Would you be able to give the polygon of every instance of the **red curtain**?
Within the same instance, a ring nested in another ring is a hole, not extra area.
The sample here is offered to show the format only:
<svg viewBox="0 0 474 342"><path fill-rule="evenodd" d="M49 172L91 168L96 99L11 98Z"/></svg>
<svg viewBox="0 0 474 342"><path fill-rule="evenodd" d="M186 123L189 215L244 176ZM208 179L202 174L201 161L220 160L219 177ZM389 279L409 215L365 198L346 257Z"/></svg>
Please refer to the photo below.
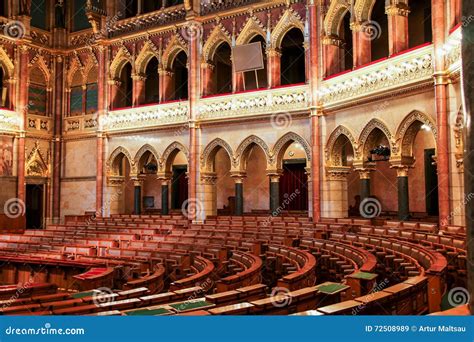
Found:
<svg viewBox="0 0 474 342"><path fill-rule="evenodd" d="M302 162L297 164L285 164L283 170L283 174L280 178L280 204L283 210L308 210L308 182L305 169L306 165ZM287 203L284 203L285 199Z"/></svg>

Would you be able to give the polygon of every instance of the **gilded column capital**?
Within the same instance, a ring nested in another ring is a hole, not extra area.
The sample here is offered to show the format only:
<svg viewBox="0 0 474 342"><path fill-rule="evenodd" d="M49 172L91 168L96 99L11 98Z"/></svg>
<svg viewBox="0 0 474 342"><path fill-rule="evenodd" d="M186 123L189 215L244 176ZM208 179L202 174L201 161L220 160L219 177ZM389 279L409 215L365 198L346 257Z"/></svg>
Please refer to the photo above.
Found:
<svg viewBox="0 0 474 342"><path fill-rule="evenodd" d="M266 53L268 57L276 57L281 58L282 54L280 50L280 49L275 48L271 47L266 49Z"/></svg>
<svg viewBox="0 0 474 342"><path fill-rule="evenodd" d="M246 172L240 171L234 171L232 172L231 173L231 178L233 178L236 184L237 183L243 183L244 178L246 178Z"/></svg>
<svg viewBox="0 0 474 342"><path fill-rule="evenodd" d="M335 46L341 48L344 46L345 42L344 40L336 36L332 35L327 36L327 35L322 37L322 44L328 46Z"/></svg>
<svg viewBox="0 0 474 342"><path fill-rule="evenodd" d="M385 7L385 13L389 16L401 16L408 17L410 10L407 4L402 3L399 3L395 4L391 4Z"/></svg>

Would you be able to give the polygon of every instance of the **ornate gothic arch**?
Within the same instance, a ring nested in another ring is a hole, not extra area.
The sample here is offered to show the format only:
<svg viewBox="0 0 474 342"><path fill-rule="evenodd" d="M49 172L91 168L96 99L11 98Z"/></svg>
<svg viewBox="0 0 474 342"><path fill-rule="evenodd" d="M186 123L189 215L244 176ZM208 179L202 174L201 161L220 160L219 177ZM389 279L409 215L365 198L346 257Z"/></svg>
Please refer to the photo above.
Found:
<svg viewBox="0 0 474 342"><path fill-rule="evenodd" d="M140 161L144 154L148 152L151 153L158 163L158 160L160 160L159 155L155 149L155 148L148 144L146 144L139 149L135 156L134 161L134 163L138 166L136 167L140 167Z"/></svg>
<svg viewBox="0 0 474 342"><path fill-rule="evenodd" d="M38 141L35 144L35 145L29 154L27 158L25 168L26 172L26 176L39 177L43 177L45 178L49 177L50 169L48 165L49 163L49 159L47 156L45 157L42 155Z"/></svg>
<svg viewBox="0 0 474 342"><path fill-rule="evenodd" d="M112 79L119 79L122 69L126 63L131 63L133 66L133 61L125 47L122 47L118 52L112 62L109 71L111 80Z"/></svg>
<svg viewBox="0 0 474 342"><path fill-rule="evenodd" d="M221 43L225 42L232 46L231 36L225 29L221 23L215 27L210 35L207 40L203 48L203 61L212 61L214 56L215 52Z"/></svg>
<svg viewBox="0 0 474 342"><path fill-rule="evenodd" d="M35 68L37 68L41 71L43 75L45 80L45 84L47 87L51 87L51 74L48 66L46 62L43 57L44 56L38 55L33 60L29 65L29 72Z"/></svg>
<svg viewBox="0 0 474 342"><path fill-rule="evenodd" d="M283 39L287 32L294 28L297 28L304 32L304 24L300 16L290 8L290 9L286 10L275 27L272 33L271 38L271 46L274 48L280 48Z"/></svg>
<svg viewBox="0 0 474 342"><path fill-rule="evenodd" d="M398 155L412 157L413 144L416 136L422 125L429 127L434 136L436 142L438 137L437 127L435 121L430 117L424 113L417 110L414 110L405 117L399 126L395 137L396 145L393 152Z"/></svg>
<svg viewBox="0 0 474 342"><path fill-rule="evenodd" d="M260 138L254 135L251 135L241 142L236 151L235 156L233 162L233 166L236 168L240 168L242 171L246 169L249 149L252 145L256 145L260 147L264 153L268 165L273 165L275 161L273 156L267 144Z"/></svg>
<svg viewBox="0 0 474 342"><path fill-rule="evenodd" d="M152 42L146 41L136 59L135 60L135 69L138 74L144 74L146 73L146 69L149 62L153 57L156 57L159 61L159 54L155 46Z"/></svg>
<svg viewBox="0 0 474 342"><path fill-rule="evenodd" d="M107 163L107 171L108 175L115 176L119 176L118 170L115 169L115 163L116 159L119 155L123 154L128 161L132 170L134 169L134 165L135 165L133 158L131 156L130 152L125 148L121 146L118 146L112 153L109 157Z"/></svg>
<svg viewBox="0 0 474 342"><path fill-rule="evenodd" d="M356 159L362 158L364 159L368 153L366 144L368 139L370 135L375 129L379 129L383 133L387 139L389 143L391 151L393 151L394 144L393 143L393 136L391 132L385 123L378 119L372 119L365 127L362 131L359 137L358 150L356 153Z"/></svg>
<svg viewBox="0 0 474 342"><path fill-rule="evenodd" d="M252 38L258 35L259 35L265 38L266 34L264 27L264 25L254 16L249 18L237 38L236 43L237 45L241 45L249 43Z"/></svg>
<svg viewBox="0 0 474 342"><path fill-rule="evenodd" d="M66 80L67 82L67 86L69 86L70 87L73 82L73 80L75 76L78 71L81 73L82 73L81 66L80 66L75 58L69 57L71 60L69 68L67 72Z"/></svg>
<svg viewBox="0 0 474 342"><path fill-rule="evenodd" d="M216 138L209 143L204 150L201 156L201 165L206 171L211 172L213 167L213 162L216 154L220 148L224 149L228 155L232 163L233 159L233 153L232 149L229 144L220 138Z"/></svg>
<svg viewBox="0 0 474 342"><path fill-rule="evenodd" d="M341 153L339 149L341 146L336 145L336 144L341 136L345 136L350 143L354 152L354 156L356 156L357 146L357 142L353 134L349 129L344 126L340 125L332 132L327 142L325 150L325 157L327 166L341 166Z"/></svg>
<svg viewBox="0 0 474 342"><path fill-rule="evenodd" d="M4 71L4 77L7 78L12 78L14 75L14 65L12 61L3 47L0 46L0 63Z"/></svg>
<svg viewBox="0 0 474 342"><path fill-rule="evenodd" d="M172 163L173 159L179 152L183 152L185 155L188 162L189 164L189 152L187 148L181 143L175 141L168 146L163 153L161 158L158 160L159 164L159 171L162 172L170 172L171 170Z"/></svg>
<svg viewBox="0 0 474 342"><path fill-rule="evenodd" d="M349 5L346 1L342 0L332 0L328 12L325 17L324 22L324 30L326 35L331 36L339 36L339 31L342 20L344 16L349 9Z"/></svg>
<svg viewBox="0 0 474 342"><path fill-rule="evenodd" d="M179 34L175 34L168 44L166 48L163 53L163 68L166 70L171 70L175 57L183 50L188 56L188 48L187 44L184 40Z"/></svg>
<svg viewBox="0 0 474 342"><path fill-rule="evenodd" d="M372 9L374 5L377 0L355 0L354 10L356 19L360 22L364 22L370 20Z"/></svg>
<svg viewBox="0 0 474 342"><path fill-rule="evenodd" d="M304 138L297 134L293 132L289 132L280 138L275 144L272 151L271 155L276 157L276 163L278 168L282 168L283 161L283 157L288 146L295 142L300 144L303 148L305 152L307 162L309 163L311 160L311 149L309 144Z"/></svg>

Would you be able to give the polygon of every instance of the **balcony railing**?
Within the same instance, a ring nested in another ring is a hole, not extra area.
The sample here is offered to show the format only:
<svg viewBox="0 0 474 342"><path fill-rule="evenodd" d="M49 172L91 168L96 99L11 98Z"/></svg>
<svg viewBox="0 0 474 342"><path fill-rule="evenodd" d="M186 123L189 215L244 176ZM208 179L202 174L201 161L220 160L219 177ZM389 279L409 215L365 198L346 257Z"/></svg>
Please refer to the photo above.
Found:
<svg viewBox="0 0 474 342"><path fill-rule="evenodd" d="M331 107L367 96L375 96L382 92L386 93L392 90L414 84L419 84L420 82L433 80L433 45L428 45L387 59L335 77L326 80L322 82L322 86L319 92L319 97L325 108Z"/></svg>
<svg viewBox="0 0 474 342"><path fill-rule="evenodd" d="M198 119L205 121L206 120L255 116L283 112L295 112L307 110L309 106L309 88L306 84L296 86L285 87L268 90L249 92L220 96L205 98L200 101L198 108Z"/></svg>
<svg viewBox="0 0 474 342"><path fill-rule="evenodd" d="M64 129L67 134L73 133L83 133L92 132L96 130L98 126L97 114L90 114L86 115L67 117L64 121Z"/></svg>
<svg viewBox="0 0 474 342"><path fill-rule="evenodd" d="M98 124L103 129L109 131L124 130L142 128L147 128L157 126L181 124L188 121L189 109L189 103L186 101L179 101L170 103L144 106L132 108L128 108L112 111L110 111L103 121Z"/></svg>

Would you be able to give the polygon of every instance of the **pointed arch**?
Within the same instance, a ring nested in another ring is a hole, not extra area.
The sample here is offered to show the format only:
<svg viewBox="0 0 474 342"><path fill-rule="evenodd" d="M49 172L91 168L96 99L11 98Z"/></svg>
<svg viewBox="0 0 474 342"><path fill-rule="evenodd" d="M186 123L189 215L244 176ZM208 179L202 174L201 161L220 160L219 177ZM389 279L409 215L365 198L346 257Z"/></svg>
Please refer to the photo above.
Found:
<svg viewBox="0 0 474 342"><path fill-rule="evenodd" d="M146 73L146 69L149 62L153 57L155 57L159 60L159 54L155 46L152 42L146 41L143 46L135 60L135 69L138 74L144 74Z"/></svg>
<svg viewBox="0 0 474 342"><path fill-rule="evenodd" d="M270 150L268 146L262 139L255 135L251 135L242 141L238 147L236 151L235 157L233 161L234 167L238 167L242 171L246 169L247 163L248 153L252 145L256 145L260 147L264 153L268 165L274 164L274 160L271 154Z"/></svg>
<svg viewBox="0 0 474 342"><path fill-rule="evenodd" d="M370 20L372 9L376 1L377 0L355 0L354 10L356 19L360 22L364 22Z"/></svg>
<svg viewBox="0 0 474 342"><path fill-rule="evenodd" d="M326 144L325 153L326 163L330 166L340 166L340 151L337 151L336 144L340 137L344 135L350 143L355 154L357 150L357 142L352 131L343 125L339 125L331 134Z"/></svg>
<svg viewBox="0 0 474 342"><path fill-rule="evenodd" d="M295 12L291 9L287 9L284 13L275 27L272 33L271 38L271 46L274 48L280 48L282 41L285 36L287 32L294 28L296 28L304 32L304 24L300 16Z"/></svg>
<svg viewBox="0 0 474 342"><path fill-rule="evenodd" d="M224 149L228 155L230 160L233 161L233 153L232 149L229 144L220 138L216 138L209 143L204 150L201 157L201 165L205 170L210 172L212 171L213 163L216 154L220 148Z"/></svg>
<svg viewBox="0 0 474 342"><path fill-rule="evenodd" d="M362 149L362 151L356 152L357 157L361 157L364 158L368 153L366 144L371 133L376 129L378 129L384 134L388 141L390 149L393 153L394 147L393 140L393 136L391 132L385 123L379 119L372 119L365 127L361 133L359 137L359 142L358 144L359 150ZM359 153L362 152L362 155Z"/></svg>
<svg viewBox="0 0 474 342"><path fill-rule="evenodd" d="M36 68L38 68L42 73L44 77L45 81L45 85L50 86L51 76L50 71L47 64L44 59L41 55L34 59L34 62L29 65L30 72Z"/></svg>
<svg viewBox="0 0 474 342"><path fill-rule="evenodd" d="M324 31L327 36L339 36L339 31L342 20L349 9L348 3L343 0L335 0L331 2L328 11L324 19Z"/></svg>
<svg viewBox="0 0 474 342"><path fill-rule="evenodd" d="M118 156L123 155L127 158L131 168L132 169L134 165L134 160L131 155L129 151L125 148L121 146L119 146L112 152L107 161L107 166L108 174L111 175L115 175L113 176L119 175L117 169L115 169L114 164Z"/></svg>
<svg viewBox="0 0 474 342"><path fill-rule="evenodd" d="M225 42L232 46L231 36L225 29L221 23L215 27L210 35L207 40L203 48L203 58L205 61L209 61L213 60L215 52L221 43Z"/></svg>
<svg viewBox="0 0 474 342"><path fill-rule="evenodd" d="M133 66L133 62L129 55L129 54L125 49L123 46L118 52L112 62L110 66L110 78L113 79L119 79L123 67L128 63L132 64Z"/></svg>
<svg viewBox="0 0 474 342"><path fill-rule="evenodd" d="M258 35L265 37L266 35L265 28L264 30L264 25L255 17L250 17L247 21L237 38L236 43L237 45L241 45L246 44L250 42L252 38Z"/></svg>
<svg viewBox="0 0 474 342"><path fill-rule="evenodd" d="M274 146L271 155L276 157L277 168L282 168L283 162L283 157L287 148L293 143L299 143L303 148L305 152L307 162L308 166L311 159L311 149L309 144L304 138L297 134L293 132L288 132L277 141Z"/></svg>
<svg viewBox="0 0 474 342"><path fill-rule="evenodd" d="M433 134L434 136L435 142L437 142L438 133L436 123L430 116L418 110L414 110L407 115L400 124L398 128L395 136L395 140L397 143L397 147L394 149L396 153L402 156L411 156L413 151L412 152L413 145L416 135L423 125L426 125Z"/></svg>
<svg viewBox="0 0 474 342"><path fill-rule="evenodd" d="M134 163L137 165L139 165L140 161L144 154L148 152L151 153L156 160L156 161L160 160L158 152L156 151L154 147L148 144L146 144L140 148L137 152L134 159Z"/></svg>
<svg viewBox="0 0 474 342"><path fill-rule="evenodd" d="M177 34L175 34L170 41L167 46L163 53L162 63L164 70L171 70L175 57L182 51L184 51L188 57L188 48L187 44L181 36Z"/></svg>
<svg viewBox="0 0 474 342"><path fill-rule="evenodd" d="M14 65L12 61L3 47L0 46L0 63L4 71L5 77L5 78L9 78L13 77L14 73Z"/></svg>
<svg viewBox="0 0 474 342"><path fill-rule="evenodd" d="M75 78L78 71L82 74L81 66L78 63L76 59L69 58L73 59L71 61L69 69L68 69L66 78L67 84L70 87L73 83L74 78Z"/></svg>
<svg viewBox="0 0 474 342"><path fill-rule="evenodd" d="M164 151L160 160L159 158L159 163L160 171L165 172L170 172L171 170L172 163L174 158L179 152L183 152L189 164L189 152L187 148L181 143L176 141L172 143L164 150Z"/></svg>

